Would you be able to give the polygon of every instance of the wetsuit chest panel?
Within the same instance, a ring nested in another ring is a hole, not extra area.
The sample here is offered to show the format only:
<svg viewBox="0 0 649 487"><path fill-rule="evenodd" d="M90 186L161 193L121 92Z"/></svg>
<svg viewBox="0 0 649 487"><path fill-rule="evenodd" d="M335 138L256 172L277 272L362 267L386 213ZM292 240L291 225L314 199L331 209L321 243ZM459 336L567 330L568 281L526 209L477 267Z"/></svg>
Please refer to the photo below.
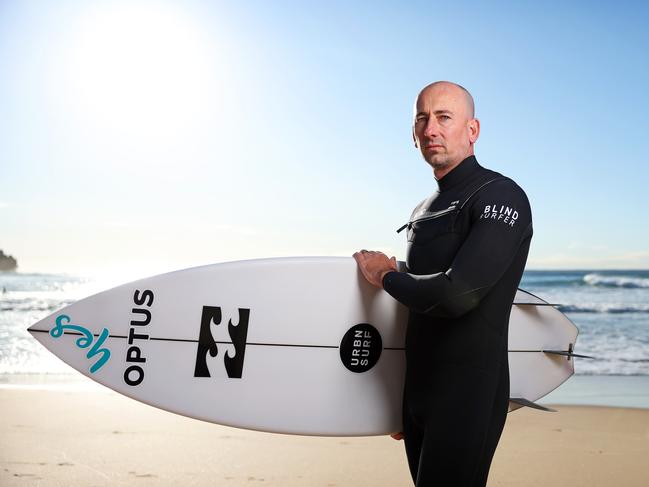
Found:
<svg viewBox="0 0 649 487"><path fill-rule="evenodd" d="M469 208L464 208L481 189L489 184L502 178L495 174L488 173L479 177L467 180L465 184L456 187L448 191L436 194L422 204L423 209L418 209L414 212L408 225L408 238L406 262L409 271L416 274L429 274L443 272L449 269L458 251L466 239L471 225Z"/></svg>
<svg viewBox="0 0 649 487"><path fill-rule="evenodd" d="M465 237L457 205L451 206L443 210L421 212L412 222L409 226L408 232L407 265L411 272L418 274L426 274L445 271L451 263Z"/></svg>
<svg viewBox="0 0 649 487"><path fill-rule="evenodd" d="M449 267L462 243L464 237L459 233L446 231L435 233L433 229L427 228L423 238L424 242L419 241L418 237L414 237L413 241L408 243L407 256L406 262L409 270L415 274L429 274L446 271Z"/></svg>
<svg viewBox="0 0 649 487"><path fill-rule="evenodd" d="M458 211L454 206L448 209L432 212L428 211L421 213L419 217L413 221L409 226L408 233L408 242L417 245L426 245L432 240L444 234L449 233L454 231L454 226Z"/></svg>

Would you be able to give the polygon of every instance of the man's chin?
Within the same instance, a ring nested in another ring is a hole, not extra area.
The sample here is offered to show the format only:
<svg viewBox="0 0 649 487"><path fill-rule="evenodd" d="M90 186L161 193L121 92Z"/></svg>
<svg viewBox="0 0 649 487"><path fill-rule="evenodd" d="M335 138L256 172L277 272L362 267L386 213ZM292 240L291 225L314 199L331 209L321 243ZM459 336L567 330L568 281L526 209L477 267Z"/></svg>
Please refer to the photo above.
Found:
<svg viewBox="0 0 649 487"><path fill-rule="evenodd" d="M436 170L440 170L445 168L449 166L449 161L446 159L442 159L431 157L427 159L426 159L428 163L432 168Z"/></svg>

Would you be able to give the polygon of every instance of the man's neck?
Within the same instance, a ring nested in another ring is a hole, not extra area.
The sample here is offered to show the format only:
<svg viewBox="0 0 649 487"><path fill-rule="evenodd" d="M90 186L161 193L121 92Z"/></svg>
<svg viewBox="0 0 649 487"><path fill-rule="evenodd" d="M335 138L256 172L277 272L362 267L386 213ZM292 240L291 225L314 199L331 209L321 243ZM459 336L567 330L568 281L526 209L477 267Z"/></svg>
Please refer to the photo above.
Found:
<svg viewBox="0 0 649 487"><path fill-rule="evenodd" d="M470 152L460 159L452 163L439 168L433 168L434 176L436 180L440 181L443 177L454 169L463 161L467 158L474 155L473 151Z"/></svg>
<svg viewBox="0 0 649 487"><path fill-rule="evenodd" d="M458 161L453 165L445 165L444 167L440 168L434 168L434 175L435 179L439 181L440 180L447 174L455 168L462 161Z"/></svg>

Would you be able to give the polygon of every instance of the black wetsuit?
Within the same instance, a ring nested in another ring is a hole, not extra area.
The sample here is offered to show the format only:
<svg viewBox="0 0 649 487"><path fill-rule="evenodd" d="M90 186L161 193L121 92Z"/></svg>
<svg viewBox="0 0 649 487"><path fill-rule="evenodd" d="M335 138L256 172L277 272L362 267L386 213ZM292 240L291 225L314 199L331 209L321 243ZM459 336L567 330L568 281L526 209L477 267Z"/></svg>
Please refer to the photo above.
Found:
<svg viewBox="0 0 649 487"><path fill-rule="evenodd" d="M417 487L430 486L485 486L491 461L505 423L509 400L508 339L508 324L512 303L526 262L532 231L530 206L524 191L510 179L484 168L471 156L438 181L439 190L416 207L407 226L408 240L406 272L391 272L385 275L383 282L385 290L410 309L406 342L407 364L403 413L404 438L410 470Z"/></svg>

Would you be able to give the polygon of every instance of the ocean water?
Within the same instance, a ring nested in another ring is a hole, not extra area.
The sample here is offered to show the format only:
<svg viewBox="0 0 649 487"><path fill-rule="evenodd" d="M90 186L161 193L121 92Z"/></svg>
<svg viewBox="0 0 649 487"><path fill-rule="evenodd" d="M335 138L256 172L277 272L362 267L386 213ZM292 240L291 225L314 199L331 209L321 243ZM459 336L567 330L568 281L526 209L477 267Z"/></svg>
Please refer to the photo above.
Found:
<svg viewBox="0 0 649 487"><path fill-rule="evenodd" d="M117 283L108 285L97 279L63 275L14 273L0 272L0 375L47 374L77 374L73 369L49 352L25 330L37 321L59 309L87 296L111 287Z"/></svg>
<svg viewBox="0 0 649 487"><path fill-rule="evenodd" d="M574 352L595 357L594 360L576 359L575 373L579 375L602 375L649 376L649 271L608 271L526 271L520 287L556 305L580 330Z"/></svg>
<svg viewBox="0 0 649 487"><path fill-rule="evenodd" d="M520 287L554 304L570 318L580 330L575 349L576 353L594 356L594 360L576 359L575 370L577 376L626 376L627 389L640 387L648 388L649 380L649 271L526 271ZM125 282L61 275L9 273L0 273L0 374L6 384L8 377L58 375L79 376L72 369L47 351L25 331L27 327L56 310L84 297ZM584 385L593 384L592 379L580 379L576 377L559 389L577 395L582 394ZM580 389L570 391L571 381ZM597 394L596 387L586 394ZM649 404L649 395L643 400Z"/></svg>

